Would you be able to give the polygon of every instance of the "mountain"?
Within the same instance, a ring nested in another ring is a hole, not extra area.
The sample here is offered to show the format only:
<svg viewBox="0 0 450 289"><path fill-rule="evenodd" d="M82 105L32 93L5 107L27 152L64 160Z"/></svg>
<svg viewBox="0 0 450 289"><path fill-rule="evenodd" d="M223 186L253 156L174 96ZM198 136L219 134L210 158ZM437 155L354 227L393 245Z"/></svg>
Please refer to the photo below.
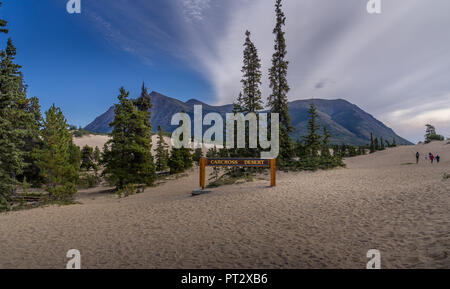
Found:
<svg viewBox="0 0 450 289"><path fill-rule="evenodd" d="M370 143L370 134L372 131L375 137L382 138L391 142L395 137L397 144L411 145L411 143L397 135L394 131L355 105L345 100L340 99L334 100L315 99L314 102L319 116L318 120L319 124L327 126L332 135L331 142L337 144L343 143L357 145L362 145ZM153 129L155 132L160 124L164 131L171 132L177 127L169 125L173 114L184 111L190 115L193 120L194 109L194 105L203 105L203 115L212 112L220 113L224 117L226 113L232 112L233 108L232 104L220 106L212 106L195 99L184 102L161 94L153 91L150 95L152 100L151 119ZM307 131L308 110L312 100L298 100L289 103L289 111L291 118L291 124L296 130L290 135L295 141L305 135ZM108 125L114 120L114 105L107 110L107 111L85 127L86 130L99 133L109 133L113 130Z"/></svg>

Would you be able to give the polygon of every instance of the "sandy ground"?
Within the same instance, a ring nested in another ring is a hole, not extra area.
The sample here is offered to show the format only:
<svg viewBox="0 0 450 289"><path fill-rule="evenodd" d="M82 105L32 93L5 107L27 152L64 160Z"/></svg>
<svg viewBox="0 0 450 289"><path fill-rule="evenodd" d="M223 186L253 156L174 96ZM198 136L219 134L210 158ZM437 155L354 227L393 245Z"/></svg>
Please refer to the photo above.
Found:
<svg viewBox="0 0 450 289"><path fill-rule="evenodd" d="M86 135L79 138L75 137L73 139L74 144L81 148L87 145L93 148L97 147L101 150L103 150L103 147L106 142L110 139L110 137L106 135ZM158 135L152 135L152 154L155 154L155 151L157 147L158 137ZM172 142L170 137L164 136L165 141L168 146L169 150L171 150L172 146ZM209 145L203 145L202 148L204 154L206 155L207 151L214 146L212 145L207 144ZM193 147L193 143L191 143L192 149Z"/></svg>
<svg viewBox="0 0 450 289"><path fill-rule="evenodd" d="M197 188L198 176L195 169L189 175L149 189L144 193L120 199L101 189L82 191L77 195L81 204L61 207L54 206L0 215L0 268L65 268L67 250L74 248L80 250L82 268L365 268L367 261L366 254L369 249L379 249L382 268L450 268L450 180L443 180L443 172L450 172L450 146L440 142L427 145L394 148L368 156L363 156L346 160L348 168L310 173L279 173L277 188L268 188L268 179L213 189L211 194L190 197L191 191ZM442 158L441 164L433 166L424 162L423 153L439 153ZM414 154L417 150L422 153L421 163L416 166Z"/></svg>

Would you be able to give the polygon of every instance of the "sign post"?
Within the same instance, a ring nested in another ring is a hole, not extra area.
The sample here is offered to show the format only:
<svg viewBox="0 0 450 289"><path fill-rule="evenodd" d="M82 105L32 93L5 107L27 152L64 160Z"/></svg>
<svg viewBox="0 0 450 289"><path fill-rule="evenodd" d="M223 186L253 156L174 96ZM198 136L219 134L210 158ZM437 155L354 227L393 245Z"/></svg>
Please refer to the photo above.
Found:
<svg viewBox="0 0 450 289"><path fill-rule="evenodd" d="M265 167L270 168L270 182L272 187L276 186L276 159L234 159L216 158L212 159L208 158L201 158L199 164L200 168L199 179L200 188L205 189L206 185L206 166L225 167L230 167L234 166L241 167Z"/></svg>

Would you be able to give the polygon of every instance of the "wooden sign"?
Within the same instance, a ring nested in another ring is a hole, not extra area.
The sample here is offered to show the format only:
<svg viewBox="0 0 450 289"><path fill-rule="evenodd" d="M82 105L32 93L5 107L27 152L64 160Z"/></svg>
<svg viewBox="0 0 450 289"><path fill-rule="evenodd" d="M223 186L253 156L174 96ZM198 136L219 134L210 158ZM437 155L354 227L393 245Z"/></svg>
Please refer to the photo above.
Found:
<svg viewBox="0 0 450 289"><path fill-rule="evenodd" d="M207 159L207 161L206 165L209 166L230 166L249 167L270 167L270 160L266 159Z"/></svg>
<svg viewBox="0 0 450 289"><path fill-rule="evenodd" d="M201 158L199 163L200 167L200 172L199 177L200 187L205 190L206 184L206 166L225 167L265 167L270 168L270 172L271 186L276 186L276 159L237 159L213 158L209 159L205 158Z"/></svg>

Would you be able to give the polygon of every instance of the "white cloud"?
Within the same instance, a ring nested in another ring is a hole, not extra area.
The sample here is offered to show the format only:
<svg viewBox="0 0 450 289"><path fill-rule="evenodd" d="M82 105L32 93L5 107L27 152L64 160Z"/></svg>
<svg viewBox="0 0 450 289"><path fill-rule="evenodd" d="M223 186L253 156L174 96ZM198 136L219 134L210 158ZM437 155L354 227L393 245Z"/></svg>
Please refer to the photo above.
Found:
<svg viewBox="0 0 450 289"><path fill-rule="evenodd" d="M449 131L447 115L450 102L447 97L450 90L450 40L448 36L450 0L395 0L383 1L383 14L370 16L366 11L366 0L283 0L287 20L285 29L287 38L289 67L290 100L313 97L330 99L343 98L356 104L390 126L404 136L414 141L422 138L424 121L436 123L436 127ZM216 104L231 103L239 93L240 85L244 32L249 29L262 60L263 82L263 94L266 98L269 94L267 75L273 51L274 1L257 0L185 0L159 1L158 7L145 0L97 0L94 5L107 5L108 9L101 12L99 16L105 21L104 29L111 38L124 38L122 49L132 48L132 53L151 59L152 47L158 47L185 61L187 65L201 73L212 86ZM153 15L164 14L156 20Z"/></svg>
<svg viewBox="0 0 450 289"><path fill-rule="evenodd" d="M284 0L284 8L287 18L286 34L288 47L290 100L305 98L344 98L358 105L410 139L415 141L422 138L423 121L439 124L444 130L449 128L444 124L448 120L444 115L448 112L445 107L450 107L450 101L441 102L450 90L448 78L450 74L450 40L448 36L450 2L443 0L428 1L420 0L401 1L397 0L384 1L382 15L369 15L366 11L366 1L358 0L337 1L333 0ZM226 28L219 32L215 26L204 25L187 31L188 45L193 57L192 65L201 71L213 86L217 104L230 103L239 94L242 60L242 47L245 29L250 30L263 62L263 95L269 95L267 76L273 50L273 36L274 16L273 1L237 1L229 0L228 9L213 12L202 22L207 23L216 15L221 15L225 20L223 24ZM397 118L391 118L400 109L412 109L416 114ZM402 126L413 121L415 126ZM323 80L332 80L327 86Z"/></svg>
<svg viewBox="0 0 450 289"><path fill-rule="evenodd" d="M211 0L181 0L182 7L184 15L186 16L188 20L203 20L203 14L205 10L209 8Z"/></svg>

